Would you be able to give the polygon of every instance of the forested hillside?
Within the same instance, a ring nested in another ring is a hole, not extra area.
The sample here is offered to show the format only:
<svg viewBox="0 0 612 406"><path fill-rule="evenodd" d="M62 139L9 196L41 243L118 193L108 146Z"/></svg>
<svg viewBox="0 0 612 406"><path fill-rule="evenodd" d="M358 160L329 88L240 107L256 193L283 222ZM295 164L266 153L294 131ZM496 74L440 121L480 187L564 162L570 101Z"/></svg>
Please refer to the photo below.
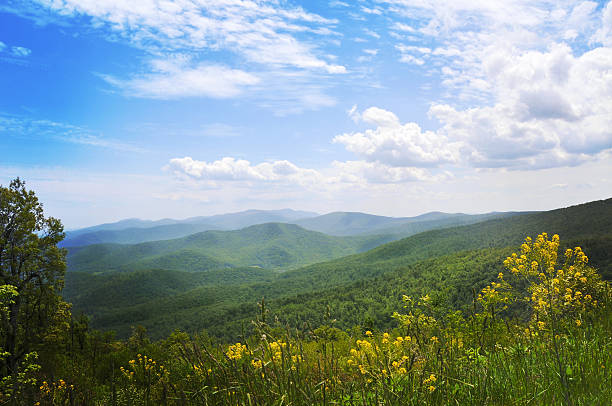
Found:
<svg viewBox="0 0 612 406"><path fill-rule="evenodd" d="M195 272L223 267L246 266L255 266L272 269L286 269L339 257L366 250L391 240L390 236L336 237L306 230L296 225L279 223L267 223L233 231L209 231L194 234L178 239L159 241L130 245L108 244L99 244L82 247L69 248L68 261L68 270L82 272L134 271L152 268Z"/></svg>
<svg viewBox="0 0 612 406"><path fill-rule="evenodd" d="M97 300L89 301L86 307L94 325L100 328L117 330L121 336L128 334L132 325L141 324L149 328L154 336L163 336L178 327L190 331L207 330L212 334L229 339L249 325L257 309L256 304L263 296L269 301L272 313L296 326L306 321L316 324L322 322L321 315L327 311L344 327L364 323L382 327L391 322L388 316L390 311L399 309L401 295L419 293L427 289L440 292L441 300L453 307L460 308L470 301L472 289L478 288L499 271L504 254L528 235L538 234L534 230L545 230L561 235L567 245L581 245L590 250L592 263L607 277L612 276L612 199L552 211L518 215L467 226L431 231L383 245L366 252L308 266L278 274L252 275L248 282L225 279L209 284L205 281L190 289L169 291L176 293L159 296L152 296L151 300L133 301L115 307L100 294L92 294ZM139 284L128 275L117 282L130 286ZM82 284L80 290L85 298L89 294L87 284ZM77 301L75 310L86 309ZM105 285L102 278L95 285Z"/></svg>
<svg viewBox="0 0 612 406"><path fill-rule="evenodd" d="M433 212L413 217L389 217L372 215L363 213L343 212L336 212L304 219L293 222L307 229L333 235L342 236L366 234L392 234L405 237L429 230L476 223L494 218L499 218L519 214L514 212L500 213L492 213L472 215L457 213L449 213Z"/></svg>

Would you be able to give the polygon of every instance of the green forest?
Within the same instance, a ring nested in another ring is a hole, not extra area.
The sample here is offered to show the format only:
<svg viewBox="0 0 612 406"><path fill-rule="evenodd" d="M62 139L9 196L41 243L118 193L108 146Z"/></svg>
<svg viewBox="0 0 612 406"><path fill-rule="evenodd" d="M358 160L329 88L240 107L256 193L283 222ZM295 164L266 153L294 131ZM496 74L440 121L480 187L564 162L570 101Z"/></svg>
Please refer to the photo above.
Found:
<svg viewBox="0 0 612 406"><path fill-rule="evenodd" d="M0 190L0 404L19 405L505 405L600 405L612 403L612 216L612 198L545 212L502 213L474 218L445 217L400 225L377 224L377 232L359 235L328 235L294 224L271 222L232 231L208 230L173 239L126 244L108 243L61 247L65 234L61 220L45 216L41 201L19 178ZM387 230L410 225L413 231L406 239Z"/></svg>

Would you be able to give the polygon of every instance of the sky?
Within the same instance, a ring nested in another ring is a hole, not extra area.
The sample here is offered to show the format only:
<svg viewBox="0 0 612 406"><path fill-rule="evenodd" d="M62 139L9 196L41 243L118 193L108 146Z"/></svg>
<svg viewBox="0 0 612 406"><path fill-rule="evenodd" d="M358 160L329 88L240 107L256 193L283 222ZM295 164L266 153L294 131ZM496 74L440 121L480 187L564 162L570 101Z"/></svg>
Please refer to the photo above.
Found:
<svg viewBox="0 0 612 406"><path fill-rule="evenodd" d="M405 0L132 0L1 0L0 5L0 184L6 185L15 177L23 178L44 204L46 214L60 218L68 229L133 217L149 219L201 216L245 210L289 208L319 212L358 211L391 216L410 216L432 211L476 213L515 210L547 210L612 197L612 1L520 0L467 1Z"/></svg>

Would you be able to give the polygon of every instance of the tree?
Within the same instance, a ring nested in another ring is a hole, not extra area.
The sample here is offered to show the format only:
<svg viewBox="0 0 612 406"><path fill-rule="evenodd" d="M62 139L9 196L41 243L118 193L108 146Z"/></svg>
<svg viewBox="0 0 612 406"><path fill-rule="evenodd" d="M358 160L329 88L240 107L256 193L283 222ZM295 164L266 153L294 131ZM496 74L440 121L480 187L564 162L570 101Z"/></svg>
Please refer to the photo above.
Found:
<svg viewBox="0 0 612 406"><path fill-rule="evenodd" d="M44 216L43 207L33 191L26 190L25 182L18 178L11 181L8 187L0 186L0 285L11 286L13 291L12 298L4 303L5 311L0 312L0 351L6 354L0 361L0 377L8 376L17 372L20 361L38 344L42 342L45 335L57 320L56 313L65 307L59 294L63 286L66 263L66 250L58 248L57 244L64 238L63 227L58 219Z"/></svg>

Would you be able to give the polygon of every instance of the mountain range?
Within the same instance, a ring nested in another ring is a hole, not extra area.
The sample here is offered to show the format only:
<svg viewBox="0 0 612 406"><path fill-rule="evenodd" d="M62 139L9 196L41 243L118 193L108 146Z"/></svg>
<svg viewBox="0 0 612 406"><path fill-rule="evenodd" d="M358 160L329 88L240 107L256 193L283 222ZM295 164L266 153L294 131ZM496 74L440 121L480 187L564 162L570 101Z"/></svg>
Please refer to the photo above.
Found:
<svg viewBox="0 0 612 406"><path fill-rule="evenodd" d="M129 246L101 245L70 249L65 295L74 305L74 309L89 314L95 327L115 330L121 337L129 334L131 325L142 324L160 338L177 328L193 332L205 329L211 334L224 339L235 339L257 314L257 302L265 297L276 318L292 326L302 328L305 321L320 325L330 322L322 315L329 314L341 328L372 323L377 327L391 323L389 315L400 308L402 294L421 294L431 291L442 292L436 298L460 309L469 302L473 291L480 288L503 270L502 261L528 236L534 237L541 232L558 233L565 246L581 245L605 278L612 278L612 198L551 211L503 215L473 224L431 230L388 243L381 236L335 237L309 231L297 226L277 223L260 225L232 232L206 232L176 240L153 243L174 248L160 255L174 255L191 242L196 247L217 247L205 255L215 260L198 272L188 266L169 266L169 262L158 261L149 243ZM267 247L279 247L287 237L290 242L282 247L296 259L293 268L271 261L265 263L268 269L256 267L250 261ZM342 255L343 250L357 250L359 240L364 252L300 266L299 262L329 254ZM383 229L390 225L384 220L377 223ZM430 219L424 221L448 220L449 216ZM261 246L251 245L257 240Z"/></svg>
<svg viewBox="0 0 612 406"><path fill-rule="evenodd" d="M60 245L64 247L75 247L102 243L133 244L144 242L179 238L200 232L212 230L236 230L260 224L273 222L295 224L312 231L316 231L335 236L346 236L372 234L391 234L403 237L432 229L474 223L488 219L513 215L518 213L511 212L470 215L458 213L454 214L433 212L413 217L390 217L354 212L337 212L321 215L309 212L284 209L282 210L254 210L211 216L194 217L181 220L165 219L154 221L150 220L128 219L66 232L66 237Z"/></svg>

